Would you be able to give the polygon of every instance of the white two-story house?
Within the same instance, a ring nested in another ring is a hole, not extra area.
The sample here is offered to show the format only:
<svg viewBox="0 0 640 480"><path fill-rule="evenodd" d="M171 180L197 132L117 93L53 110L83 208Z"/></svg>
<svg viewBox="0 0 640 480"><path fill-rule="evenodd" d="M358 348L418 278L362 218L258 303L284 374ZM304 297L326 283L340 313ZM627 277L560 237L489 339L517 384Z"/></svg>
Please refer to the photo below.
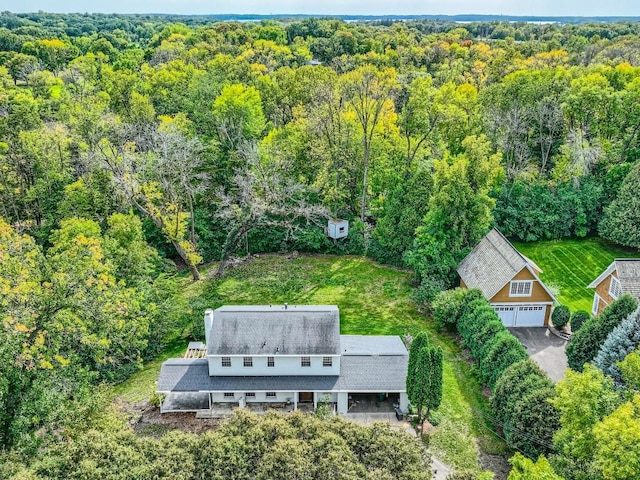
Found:
<svg viewBox="0 0 640 480"><path fill-rule="evenodd" d="M408 352L398 336L365 336L341 335L338 306L306 305L279 305L275 306L227 306L205 311L206 358L170 359L163 363L156 392L165 396L161 411L205 411L224 404L243 407L252 404L273 404L286 405L295 411L302 403L315 408L320 401L329 402L338 413L345 413L365 395L383 399L391 398L404 412L408 407L405 385L408 359Z"/></svg>

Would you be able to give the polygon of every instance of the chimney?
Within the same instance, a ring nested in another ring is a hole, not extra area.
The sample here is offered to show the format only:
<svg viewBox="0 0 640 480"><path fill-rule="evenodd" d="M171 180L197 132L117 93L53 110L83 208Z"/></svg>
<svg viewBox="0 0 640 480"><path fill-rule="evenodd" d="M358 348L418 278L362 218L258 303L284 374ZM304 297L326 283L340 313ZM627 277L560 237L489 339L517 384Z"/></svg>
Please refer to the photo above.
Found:
<svg viewBox="0 0 640 480"><path fill-rule="evenodd" d="M210 340L211 332L213 321L213 310L209 309L208 308L205 312L204 321L205 335L206 343L208 346Z"/></svg>

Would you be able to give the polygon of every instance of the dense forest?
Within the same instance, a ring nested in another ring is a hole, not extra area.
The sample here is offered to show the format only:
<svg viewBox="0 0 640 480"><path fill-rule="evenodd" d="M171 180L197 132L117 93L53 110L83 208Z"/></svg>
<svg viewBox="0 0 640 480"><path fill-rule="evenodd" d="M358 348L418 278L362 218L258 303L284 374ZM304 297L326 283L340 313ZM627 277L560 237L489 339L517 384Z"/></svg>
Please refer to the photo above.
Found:
<svg viewBox="0 0 640 480"><path fill-rule="evenodd" d="M181 307L173 301L177 269L199 280L199 265L216 261L221 276L229 258L250 253L290 251L369 255L380 262L414 269L420 300L428 301L455 281L455 266L493 224L511 239L526 241L597 235L622 245L640 247L640 162L640 23L630 22L570 25L491 22L460 24L438 20L352 22L330 19L225 23L202 17L178 18L146 15L16 14L5 12L0 15L0 315L0 447L20 460L85 428L102 403L94 385L121 382L173 338ZM329 217L350 220L349 238L335 243L323 231Z"/></svg>

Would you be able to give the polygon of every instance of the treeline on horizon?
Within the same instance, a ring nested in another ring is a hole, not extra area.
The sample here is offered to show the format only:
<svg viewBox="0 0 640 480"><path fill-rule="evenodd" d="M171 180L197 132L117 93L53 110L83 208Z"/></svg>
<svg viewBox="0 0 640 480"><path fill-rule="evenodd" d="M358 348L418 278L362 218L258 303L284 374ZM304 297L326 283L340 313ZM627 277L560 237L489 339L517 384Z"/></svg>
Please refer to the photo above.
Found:
<svg viewBox="0 0 640 480"><path fill-rule="evenodd" d="M511 22L516 23L545 22L564 24L576 24L596 22L600 23L633 22L640 20L640 16L628 15L577 16L532 15L470 14L382 14L378 15L360 14L314 14L292 13L266 14L215 13L207 14L183 14L156 12L140 13L94 13L84 12L62 13L53 13L44 11L16 13L4 10L3 14L10 14L29 19L33 15L55 15L110 16L141 17L147 19L153 19L161 21L184 22L188 24L193 21L197 22L201 20L209 21L213 20L222 21L250 21L273 20L284 22L311 18L324 19L336 19L346 21L378 22L409 21L413 20L420 21L426 20L430 21L467 22Z"/></svg>

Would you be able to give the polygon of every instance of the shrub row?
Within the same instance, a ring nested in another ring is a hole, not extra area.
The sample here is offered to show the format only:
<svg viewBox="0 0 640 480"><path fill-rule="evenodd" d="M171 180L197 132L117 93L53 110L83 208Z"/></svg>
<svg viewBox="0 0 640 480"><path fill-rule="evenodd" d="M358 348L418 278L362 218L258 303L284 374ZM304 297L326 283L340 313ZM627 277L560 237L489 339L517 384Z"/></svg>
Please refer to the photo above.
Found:
<svg viewBox="0 0 640 480"><path fill-rule="evenodd" d="M550 451L553 434L559 426L559 413L548 401L554 394L553 384L534 362L530 360L523 346L503 325L497 314L477 289L457 289L441 292L432 303L434 319L439 326L458 332L478 363L480 375L494 393L490 403L495 424L501 428L510 447L521 451L532 458Z"/></svg>
<svg viewBox="0 0 640 480"><path fill-rule="evenodd" d="M516 338L504 327L497 314L477 289L468 290L456 289L461 291L456 293L457 297L454 301L449 303L446 310L460 313L455 320L455 327L474 357L478 362L480 373L484 381L493 388L503 371L513 363L526 359L528 356L524 348ZM434 305L434 316L443 317L443 312L437 310ZM452 305L456 301L460 304Z"/></svg>
<svg viewBox="0 0 640 480"><path fill-rule="evenodd" d="M590 362L595 358L608 336L621 321L633 313L638 306L637 301L629 295L625 294L618 298L618 300L605 308L600 315L591 318L585 321L578 331L575 331L571 339L566 348L569 367L577 371L582 371L585 363Z"/></svg>

